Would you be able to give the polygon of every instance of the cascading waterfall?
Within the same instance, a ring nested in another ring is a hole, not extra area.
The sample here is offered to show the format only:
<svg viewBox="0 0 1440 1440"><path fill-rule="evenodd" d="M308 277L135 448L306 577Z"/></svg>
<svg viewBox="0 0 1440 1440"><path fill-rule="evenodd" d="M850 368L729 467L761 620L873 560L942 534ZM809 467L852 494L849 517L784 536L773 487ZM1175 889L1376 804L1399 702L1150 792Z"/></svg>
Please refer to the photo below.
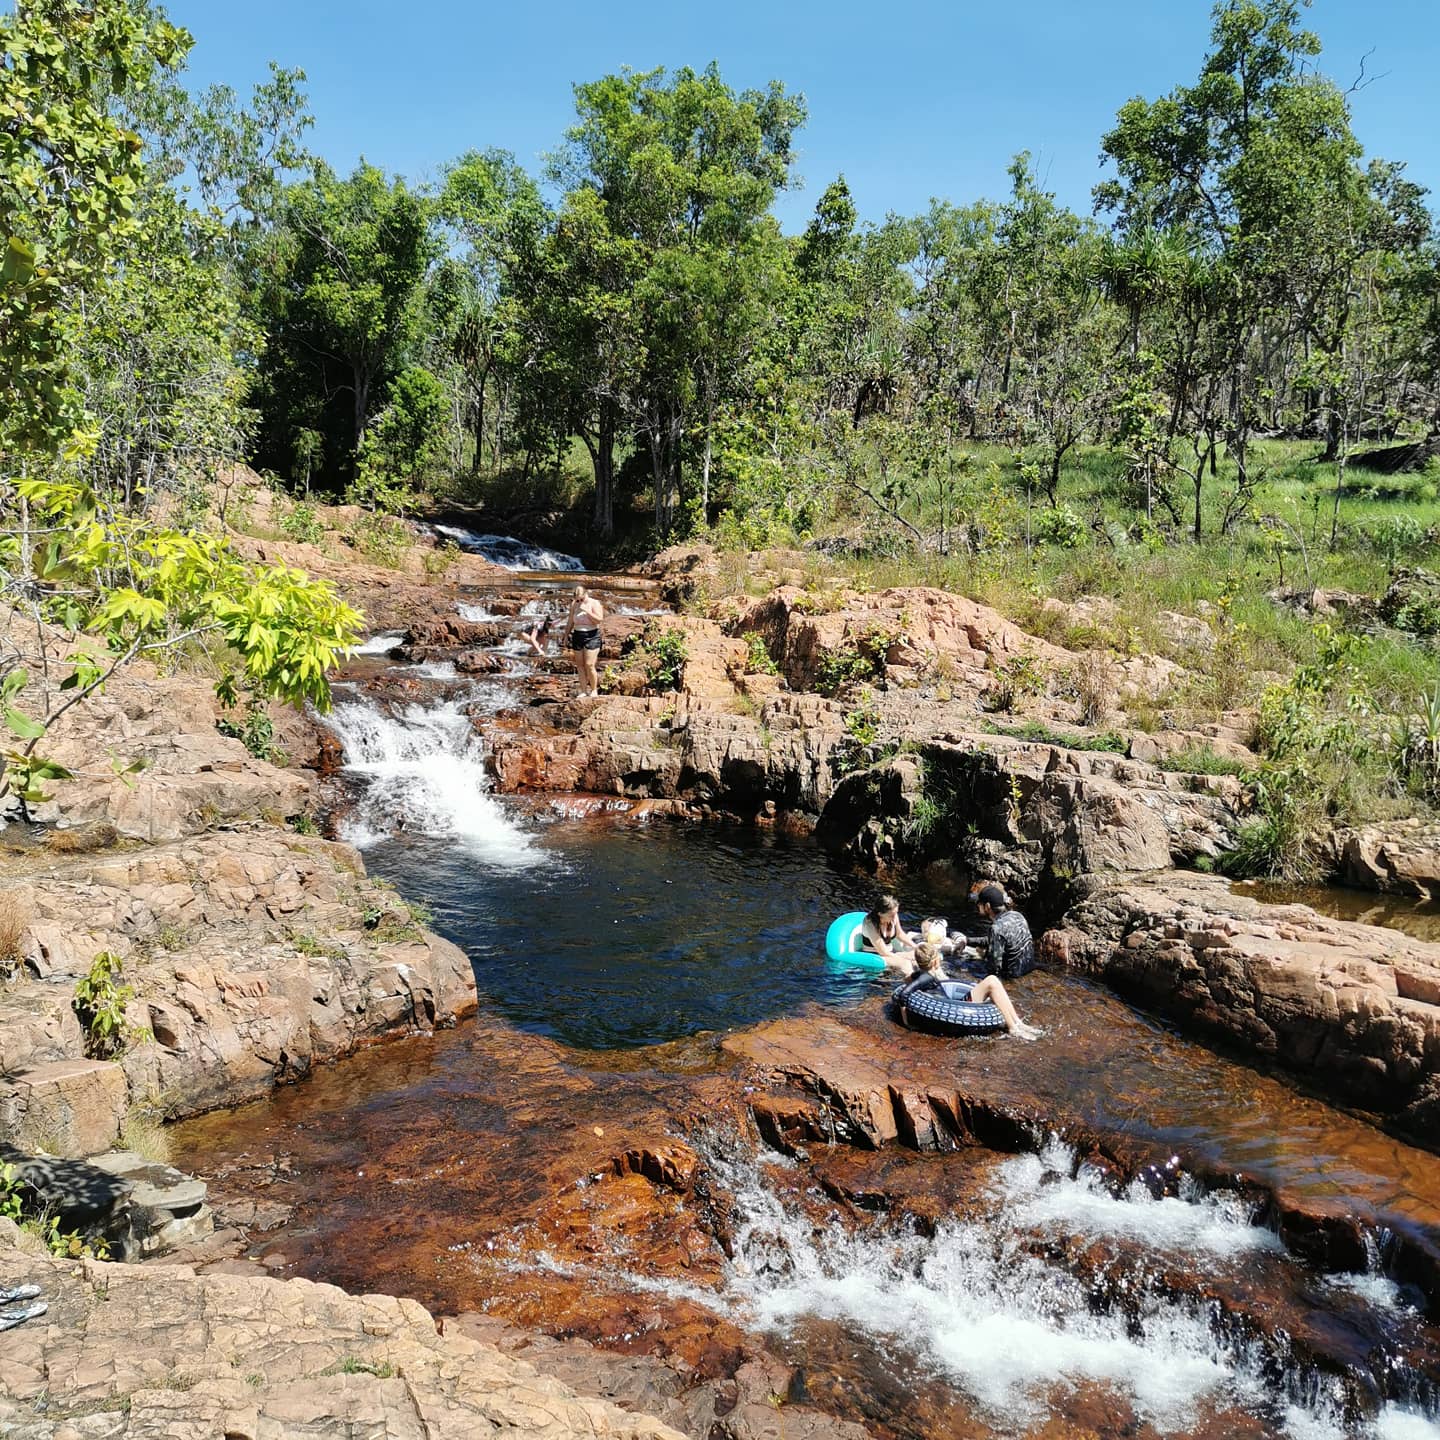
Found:
<svg viewBox="0 0 1440 1440"><path fill-rule="evenodd" d="M722 1292L626 1274L623 1285L703 1303L754 1329L783 1333L807 1319L835 1322L880 1353L907 1352L920 1367L965 1394L1003 1430L1043 1421L1056 1392L1095 1383L1126 1396L1139 1416L1166 1434L1235 1408L1261 1417L1295 1440L1435 1440L1440 1427L1417 1408L1388 1403L1368 1426L1357 1429L1346 1413L1345 1388L1337 1378L1288 1367L1284 1394L1275 1394L1275 1345L1225 1334L1205 1305L1152 1293L1132 1275L1126 1309L1099 1307L1081 1280L1035 1251L1033 1236L1060 1233L1139 1244L1161 1260L1199 1256L1213 1269L1256 1252L1282 1252L1279 1242L1238 1196L1192 1194L1156 1199L1138 1183L1117 1198L1061 1145L1007 1161L998 1169L994 1213L943 1222L930 1237L889 1227L853 1232L838 1222L823 1227L779 1195L744 1145L712 1137L700 1147L716 1186L731 1197L733 1251Z"/></svg>
<svg viewBox="0 0 1440 1440"><path fill-rule="evenodd" d="M531 837L513 821L490 791L482 743L464 706L486 701L502 703L505 695L494 686L489 693L479 687L466 699L448 698L429 705L410 705L391 716L366 696L338 702L327 720L344 747L346 771L364 783L354 816L342 825L343 837L362 848L376 843L401 830L455 838L485 862L502 867L524 867L540 858Z"/></svg>
<svg viewBox="0 0 1440 1440"><path fill-rule="evenodd" d="M437 525L433 527L439 535L455 542L462 550L477 554L504 568L516 571L547 571L578 572L584 570L584 563L578 557L529 543L510 536L476 533L455 526Z"/></svg>

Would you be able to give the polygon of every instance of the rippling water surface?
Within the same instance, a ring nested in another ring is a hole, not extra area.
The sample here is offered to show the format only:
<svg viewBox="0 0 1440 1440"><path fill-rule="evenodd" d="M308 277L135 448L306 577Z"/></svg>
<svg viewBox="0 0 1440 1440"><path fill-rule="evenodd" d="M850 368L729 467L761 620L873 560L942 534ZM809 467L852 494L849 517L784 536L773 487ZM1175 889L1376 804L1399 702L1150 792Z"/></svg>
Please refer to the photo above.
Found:
<svg viewBox="0 0 1440 1440"><path fill-rule="evenodd" d="M872 891L861 879L827 868L811 842L717 826L559 821L539 829L531 845L532 863L520 869L494 865L457 842L414 836L384 842L367 850L367 866L433 910L436 926L471 955L479 987L517 1025L589 1050L655 1044L696 1033L750 1024L817 1000L840 1003L875 990L874 980L827 968L819 937L832 915L869 904Z"/></svg>

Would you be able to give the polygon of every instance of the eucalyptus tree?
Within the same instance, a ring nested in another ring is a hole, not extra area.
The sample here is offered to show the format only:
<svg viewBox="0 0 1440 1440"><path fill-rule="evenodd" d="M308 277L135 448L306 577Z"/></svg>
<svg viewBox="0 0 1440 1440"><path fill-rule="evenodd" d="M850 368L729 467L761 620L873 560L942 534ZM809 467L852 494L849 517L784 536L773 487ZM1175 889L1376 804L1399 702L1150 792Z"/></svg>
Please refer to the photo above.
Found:
<svg viewBox="0 0 1440 1440"><path fill-rule="evenodd" d="M1340 363L1355 303L1377 250L1420 243L1418 194L1389 167L1362 167L1347 95L1314 68L1320 40L1300 24L1302 0L1223 0L1214 10L1210 50L1197 81L1153 102L1137 97L1123 106L1101 149L1118 174L1095 189L1097 207L1115 213L1118 229L1134 249L1157 231L1188 250L1192 263L1180 278L1177 315L1163 318L1150 346L1172 370L1173 430L1188 426L1195 460L1191 470L1196 489L1195 534L1201 536L1200 473L1224 446L1247 485L1249 440L1258 423L1274 416L1276 388L1297 349L1305 361L1291 372L1333 459L1341 433ZM1144 301L1164 313L1163 286Z"/></svg>
<svg viewBox="0 0 1440 1440"><path fill-rule="evenodd" d="M712 64L704 70L625 72L575 87L577 120L551 165L551 177L567 191L560 211L574 222L561 232L584 242L555 254L562 273L567 258L584 269L583 308L569 332L582 341L593 335L596 350L583 369L597 412L610 402L650 455L656 528L665 532L674 521L686 441L697 436L707 454L719 402L731 386L782 282L786 248L770 210L777 192L791 183L793 134L805 119L805 104L774 81L764 90L733 91Z"/></svg>
<svg viewBox="0 0 1440 1440"><path fill-rule="evenodd" d="M506 418L513 407L520 311L527 298L515 286L521 254L549 219L535 180L505 150L468 151L445 168L435 208L452 252L432 285L435 337L446 360L458 370L474 445L472 468L477 474L483 467L488 434L491 463L497 470L503 461Z"/></svg>

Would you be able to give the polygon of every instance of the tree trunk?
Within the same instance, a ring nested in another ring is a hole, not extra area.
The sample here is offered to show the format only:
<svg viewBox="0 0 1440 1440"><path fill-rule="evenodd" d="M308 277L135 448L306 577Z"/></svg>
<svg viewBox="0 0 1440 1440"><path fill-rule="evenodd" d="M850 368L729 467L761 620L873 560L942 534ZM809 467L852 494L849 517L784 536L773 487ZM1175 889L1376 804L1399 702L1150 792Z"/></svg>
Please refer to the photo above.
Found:
<svg viewBox="0 0 1440 1440"><path fill-rule="evenodd" d="M355 436L354 447L357 458L364 439L368 422L369 400L372 381L371 375L357 366L354 370L354 430Z"/></svg>
<svg viewBox="0 0 1440 1440"><path fill-rule="evenodd" d="M710 482L713 442L714 404L712 400L707 407L706 423L702 466L701 489L702 514L708 526L709 520Z"/></svg>
<svg viewBox="0 0 1440 1440"><path fill-rule="evenodd" d="M488 375L488 366L481 376L476 394L474 430L475 449L471 473L480 474L482 468L486 412L486 394Z"/></svg>
<svg viewBox="0 0 1440 1440"><path fill-rule="evenodd" d="M614 447L616 425L614 405L602 401L595 442L582 432L582 437L591 454L595 483L593 525L598 534L608 539L613 533Z"/></svg>
<svg viewBox="0 0 1440 1440"><path fill-rule="evenodd" d="M669 477L662 451L663 444L658 422L650 426L647 433L651 454L654 492L654 525L658 536L663 536L667 525L667 489Z"/></svg>

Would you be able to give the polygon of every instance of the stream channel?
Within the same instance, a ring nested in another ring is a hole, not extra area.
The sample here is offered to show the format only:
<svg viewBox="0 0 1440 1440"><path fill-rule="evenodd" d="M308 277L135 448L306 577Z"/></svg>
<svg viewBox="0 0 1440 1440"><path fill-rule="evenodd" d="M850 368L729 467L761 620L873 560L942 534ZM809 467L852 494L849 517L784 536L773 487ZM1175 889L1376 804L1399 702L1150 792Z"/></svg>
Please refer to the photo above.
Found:
<svg viewBox="0 0 1440 1440"><path fill-rule="evenodd" d="M1046 1031L1041 1041L938 1041L901 1032L884 1014L882 986L826 966L819 940L828 917L869 901L871 881L833 866L810 840L741 826L679 824L595 799L510 800L489 792L484 734L530 694L536 667L518 637L499 643L503 672L463 681L445 664L393 665L394 636L372 639L335 691L350 809L341 834L472 957L482 1005L473 1023L375 1048L255 1104L176 1127L176 1161L224 1191L283 1201L289 1219L251 1247L282 1273L415 1297L438 1313L478 1312L615 1350L680 1357L696 1376L719 1375L762 1349L795 1367L802 1400L888 1437L1032 1435L1368 1437L1377 1440L1440 1435L1440 1295L1424 1293L1395 1261L1410 1241L1440 1255L1440 1160L1250 1069L1188 1042L1093 986L1067 976L1035 975L1015 986L1021 1011ZM942 1155L830 1145L782 1155L757 1140L725 1036L788 1015L898 1057L914 1046L1046 1121L1023 1144ZM683 1139L700 1161L701 1182L678 1192L612 1173L611 1158L635 1136ZM1364 1245L1349 1265L1319 1262L1278 1218L1287 1208L1360 1217ZM1170 1155L1154 1175L1120 1176L1081 1160L1061 1137L1077 1124ZM563 604L555 575L519 577L501 593L465 595L460 612L489 619L501 596L525 599L514 629ZM955 898L905 887L906 913L959 913ZM402 700L379 682L418 679ZM609 605L638 605L628 592L603 595Z"/></svg>

